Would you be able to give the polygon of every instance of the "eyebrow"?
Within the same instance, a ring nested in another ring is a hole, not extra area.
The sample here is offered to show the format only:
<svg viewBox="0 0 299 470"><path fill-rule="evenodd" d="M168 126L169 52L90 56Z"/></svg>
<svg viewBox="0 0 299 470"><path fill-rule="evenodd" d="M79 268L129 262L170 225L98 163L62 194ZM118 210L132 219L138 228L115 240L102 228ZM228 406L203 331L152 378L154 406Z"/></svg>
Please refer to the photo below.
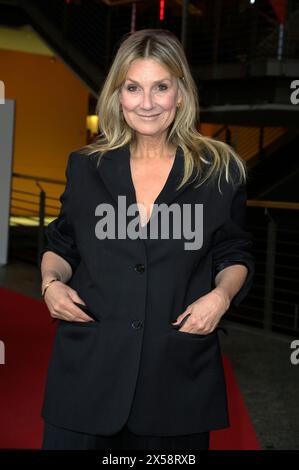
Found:
<svg viewBox="0 0 299 470"><path fill-rule="evenodd" d="M154 84L164 81L171 81L170 79L165 77L165 78L160 79L153 82ZM139 82L128 77L129 78L125 79L133 82L139 84Z"/></svg>

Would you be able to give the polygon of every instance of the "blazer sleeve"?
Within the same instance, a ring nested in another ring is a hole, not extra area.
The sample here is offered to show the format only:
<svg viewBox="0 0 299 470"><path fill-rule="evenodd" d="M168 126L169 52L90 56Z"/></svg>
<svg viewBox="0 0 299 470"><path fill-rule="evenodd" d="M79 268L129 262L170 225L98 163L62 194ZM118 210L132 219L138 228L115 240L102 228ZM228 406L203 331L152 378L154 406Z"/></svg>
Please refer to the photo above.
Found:
<svg viewBox="0 0 299 470"><path fill-rule="evenodd" d="M250 232L246 230L246 203L247 197L246 184L239 184L233 195L231 204L230 215L228 219L218 230L215 235L213 242L213 281L215 286L215 277L220 271L229 266L237 264L242 264L248 268L247 276L243 285L236 295L231 299L231 305L238 306L247 295L252 285L255 271L255 259L252 253L253 240Z"/></svg>
<svg viewBox="0 0 299 470"><path fill-rule="evenodd" d="M76 242L73 228L69 217L71 194L71 178L72 152L69 156L65 172L66 180L66 185L64 191L59 198L61 205L58 217L48 224L48 225L45 229L45 233L47 240L46 246L41 250L39 258L40 266L41 264L43 254L47 251L51 251L57 254L66 260L70 264L73 274L80 262L80 255L76 245Z"/></svg>

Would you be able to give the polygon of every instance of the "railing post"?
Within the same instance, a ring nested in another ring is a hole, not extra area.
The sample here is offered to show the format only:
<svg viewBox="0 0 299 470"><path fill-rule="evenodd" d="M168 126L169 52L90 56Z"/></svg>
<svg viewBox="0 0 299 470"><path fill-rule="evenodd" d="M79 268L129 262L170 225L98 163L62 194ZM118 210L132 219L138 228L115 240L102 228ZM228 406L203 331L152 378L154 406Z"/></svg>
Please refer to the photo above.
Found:
<svg viewBox="0 0 299 470"><path fill-rule="evenodd" d="M264 213L268 216L267 235L266 257L265 280L264 310L264 327L265 331L270 332L272 329L272 321L273 299L274 287L275 265L276 245L277 229L277 225L273 218L270 214L268 208L266 208Z"/></svg>
<svg viewBox="0 0 299 470"><path fill-rule="evenodd" d="M39 201L39 218L38 239L37 261L38 267L39 265L41 249L42 250L44 246L44 228L45 210L46 192L42 189L40 190Z"/></svg>

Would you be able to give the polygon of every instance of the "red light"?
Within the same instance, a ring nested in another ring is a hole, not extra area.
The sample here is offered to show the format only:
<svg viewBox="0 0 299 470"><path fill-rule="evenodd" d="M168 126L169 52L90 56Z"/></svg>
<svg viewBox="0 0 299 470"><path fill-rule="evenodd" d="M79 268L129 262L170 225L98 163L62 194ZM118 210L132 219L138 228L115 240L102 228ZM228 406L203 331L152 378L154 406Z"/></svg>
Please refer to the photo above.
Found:
<svg viewBox="0 0 299 470"><path fill-rule="evenodd" d="M165 4L164 0L160 0L160 13L159 17L160 21L163 21L164 19L164 10Z"/></svg>

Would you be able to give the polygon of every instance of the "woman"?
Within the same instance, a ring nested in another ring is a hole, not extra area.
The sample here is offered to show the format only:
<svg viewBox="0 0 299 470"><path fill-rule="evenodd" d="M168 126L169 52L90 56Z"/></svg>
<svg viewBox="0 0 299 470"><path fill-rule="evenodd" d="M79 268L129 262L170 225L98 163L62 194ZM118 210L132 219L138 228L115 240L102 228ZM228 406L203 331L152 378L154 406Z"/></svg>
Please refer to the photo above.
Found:
<svg viewBox="0 0 299 470"><path fill-rule="evenodd" d="M102 132L98 141L70 154L66 170L67 184L61 199L60 216L47 226L48 244L41 254L42 294L52 317L59 320L49 368L42 414L45 421L43 449L133 448L138 449L208 449L210 430L229 427L226 391L218 333L221 329L219 323L231 304L238 305L249 292L254 272L251 234L244 229L246 202L246 165L229 145L201 135L196 129L198 102L196 87L180 43L170 31L148 29L129 34L119 48L99 97L97 108Z"/></svg>

